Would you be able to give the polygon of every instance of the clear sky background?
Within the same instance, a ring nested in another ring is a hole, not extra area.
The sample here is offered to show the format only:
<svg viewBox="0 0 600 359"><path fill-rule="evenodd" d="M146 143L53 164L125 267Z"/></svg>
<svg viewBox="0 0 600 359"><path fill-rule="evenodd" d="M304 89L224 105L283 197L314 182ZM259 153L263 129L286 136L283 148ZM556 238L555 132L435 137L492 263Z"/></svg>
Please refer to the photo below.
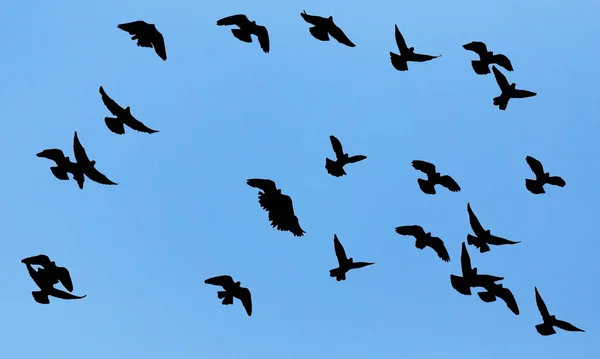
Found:
<svg viewBox="0 0 600 359"><path fill-rule="evenodd" d="M0 323L0 357L18 359L99 358L218 358L222 359L379 358L471 359L522 358L600 358L598 237L595 222L598 217L599 99L598 1L414 1L225 1L60 1L5 1L0 7L2 45L0 95L3 174L0 270L4 279ZM482 272L503 276L518 302L522 315L514 316L502 302L485 304L476 296L463 296L452 289L448 275L460 273L460 247L470 229L466 207L468 201L484 226L499 235L522 243L481 254L469 246L472 261ZM492 75L476 76L469 62L477 57L460 46L474 40L487 42L490 50L508 55L516 71L503 73L518 87L538 92L537 98L511 100L505 113L491 104L500 91ZM35 303L30 293L36 288L20 259L43 253L71 271L76 294L89 296L79 301L52 300L48 306ZM73 181L58 181L50 172L51 161L34 156L45 148L61 148L71 157L74 130L99 169L120 185L109 187L87 181L82 192ZM272 178L292 200L306 237L300 238L272 229L247 178ZM239 12L268 27L272 45L270 54L234 38L229 28L216 26L216 20ZM109 132L102 119L109 115L98 92L98 86L158 133L149 136L128 129L123 137ZM248 318L240 304L221 306L216 287L203 284L205 278L228 273L252 291L255 312ZM150 49L139 48L116 24L137 20L154 23L165 37L168 59L165 63ZM413 159L430 160L462 186L459 194L440 189L435 197L422 194L416 180L424 175L410 167ZM401 73L392 68L388 52L395 51L394 23L418 52L444 56ZM357 47L314 40L299 13L304 10L313 15L332 16ZM534 285L538 287L551 312L587 331L541 337L533 327L542 321L535 304ZM396 235L395 226L418 224L444 240L453 261L444 264L431 249L416 250L414 240ZM523 182L533 176L525 161L527 154L538 158L550 172L564 177L567 187L548 187L545 196L528 193ZM337 135L348 153L368 155L368 160L347 167L348 176L336 179L325 172L325 158L334 156L328 136ZM354 259L377 262L374 266L350 272L345 282L336 282L327 271L337 265L333 247L334 232Z"/></svg>

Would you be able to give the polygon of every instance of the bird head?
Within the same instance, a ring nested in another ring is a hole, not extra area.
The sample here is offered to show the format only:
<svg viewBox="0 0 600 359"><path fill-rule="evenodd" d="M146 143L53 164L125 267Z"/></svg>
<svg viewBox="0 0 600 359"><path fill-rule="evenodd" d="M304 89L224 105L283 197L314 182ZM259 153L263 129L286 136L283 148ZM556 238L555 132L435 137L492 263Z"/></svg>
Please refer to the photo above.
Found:
<svg viewBox="0 0 600 359"><path fill-rule="evenodd" d="M252 25L256 25L256 21L252 21L251 23Z"/></svg>
<svg viewBox="0 0 600 359"><path fill-rule="evenodd" d="M510 85L511 89L514 89L512 90L516 89L516 83L513 83Z"/></svg>
<svg viewBox="0 0 600 359"><path fill-rule="evenodd" d="M235 282L235 285L238 287L242 286L241 285L241 283L242 282L239 281Z"/></svg>
<svg viewBox="0 0 600 359"><path fill-rule="evenodd" d="M430 236L431 238L432 234L431 232L427 232L426 234L429 238Z"/></svg>
<svg viewBox="0 0 600 359"><path fill-rule="evenodd" d="M348 259L349 263L353 263L353 258L351 257Z"/></svg>
<svg viewBox="0 0 600 359"><path fill-rule="evenodd" d="M280 194L282 193L281 189L277 189L277 193Z"/></svg>
<svg viewBox="0 0 600 359"><path fill-rule="evenodd" d="M333 21L333 16L329 16L328 19L328 20Z"/></svg>
<svg viewBox="0 0 600 359"><path fill-rule="evenodd" d="M477 275L478 270L477 267L474 267L472 270L472 274L475 275Z"/></svg>
<svg viewBox="0 0 600 359"><path fill-rule="evenodd" d="M485 231L487 234L491 234L491 230L489 229Z"/></svg>
<svg viewBox="0 0 600 359"><path fill-rule="evenodd" d="M126 112L129 113L130 113L130 106L127 106L125 109Z"/></svg>
<svg viewBox="0 0 600 359"><path fill-rule="evenodd" d="M91 163L90 164L93 166L97 163L95 162L97 161L93 160L89 162Z"/></svg>
<svg viewBox="0 0 600 359"><path fill-rule="evenodd" d="M414 47L410 47L408 50L411 52L414 52Z"/></svg>

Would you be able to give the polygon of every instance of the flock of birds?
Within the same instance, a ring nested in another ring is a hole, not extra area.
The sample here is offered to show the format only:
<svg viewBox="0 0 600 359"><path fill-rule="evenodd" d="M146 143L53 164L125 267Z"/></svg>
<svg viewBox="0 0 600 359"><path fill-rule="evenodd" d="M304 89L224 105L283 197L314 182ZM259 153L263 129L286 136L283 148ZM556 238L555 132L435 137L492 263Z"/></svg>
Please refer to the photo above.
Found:
<svg viewBox="0 0 600 359"><path fill-rule="evenodd" d="M41 304L49 304L49 296L64 299L81 299L85 297L71 294L74 288L67 268L57 266L48 256L41 254L22 260L40 291L32 291L33 300ZM519 315L519 308L511 291L498 283L503 277L478 273L477 267L472 267L466 244L462 242L461 262L462 276L451 274L450 281L453 288L462 295L471 295L471 289L479 287L486 291L477 293L481 300L488 303L500 298L515 315ZM290 232L298 238L305 234L294 211L292 199L278 188L275 182L269 179L252 178L247 180L248 185L259 190L258 201L261 208L267 212L271 226L277 230ZM83 190L85 177L92 181L106 185L118 185L96 169L94 160L90 160L75 130L73 142L74 162L59 149L46 149L36 155L54 161L56 165L50 168L54 176L60 180L69 180L69 173ZM509 84L505 76L492 64L496 64L510 71L514 71L510 61L505 55L492 53L483 42L474 41L462 46L467 50L477 53L480 59L471 61L475 74L484 75L493 73L502 93L493 99L493 104L501 110L505 110L510 99L536 96L534 92L517 89L515 83ZM159 132L148 127L133 116L129 106L123 108L108 95L100 85L101 99L113 117L105 117L105 125L115 134L124 135L126 126L137 131L150 134ZM157 55L166 62L167 58L164 38L154 25L140 20L128 23L118 24L118 28L129 33L139 46L154 49ZM269 34L266 28L251 21L242 13L217 20L219 26L234 25L238 27L231 30L232 34L241 41L251 43L253 34L257 37L261 49L267 54L270 50ZM252 313L251 292L227 274L206 279L204 283L223 287L217 294L223 305L231 305L237 297L250 317ZM426 175L426 179L419 178L417 182L423 194L436 195L436 185L442 186L453 192L458 192L462 189L452 177L438 172L434 164L421 160L413 160L412 166ZM356 46L334 22L333 18L310 15L303 11L300 15L310 25L309 32L319 41L329 41L330 36L342 44L352 48ZM490 230L483 228L468 202L467 211L474 235L468 234L466 243L473 246L482 253L490 251L490 246L513 245L519 242L492 235ZM399 235L415 237L415 247L422 250L429 246L445 262L450 262L450 257L443 240L425 231L420 225L407 225L394 228ZM399 29L395 25L395 38L400 54L390 53L391 66L400 71L408 71L408 62L425 62L440 57L416 53L413 47L408 47ZM566 182L560 176L551 176L537 159L527 155L526 160L536 179L525 179L526 188L533 194L543 194L545 185L565 186ZM332 176L341 177L347 174L344 168L349 164L360 162L368 158L363 155L350 156L344 152L341 142L334 136L329 136L336 160L325 158L325 170ZM537 332L544 336L556 333L554 327L569 331L584 331L550 314L536 286L535 288L536 303L541 314L543 323L536 325ZM334 250L339 265L330 271L330 276L339 281L345 280L348 271L375 264L370 262L355 262L352 257L348 258L344 248L338 237L334 234ZM68 292L53 287L60 282ZM42 267L34 270L33 265Z"/></svg>

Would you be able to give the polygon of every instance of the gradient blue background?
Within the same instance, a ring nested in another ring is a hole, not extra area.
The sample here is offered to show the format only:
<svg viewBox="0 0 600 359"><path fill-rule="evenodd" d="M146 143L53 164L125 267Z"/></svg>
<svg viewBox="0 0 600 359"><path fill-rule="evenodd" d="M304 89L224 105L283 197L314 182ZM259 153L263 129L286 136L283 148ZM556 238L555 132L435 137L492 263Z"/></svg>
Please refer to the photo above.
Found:
<svg viewBox="0 0 600 359"><path fill-rule="evenodd" d="M598 216L599 98L598 2L590 0L566 1L441 2L346 1L229 1L225 3L189 1L7 1L0 6L2 42L0 95L3 183L0 270L4 279L0 320L0 357L18 359L47 358L208 358L235 359L358 358L599 358L599 278L597 220ZM460 272L460 244L470 230L466 208L468 200L484 226L521 244L480 254L469 247L473 263L486 273L501 275L518 300L522 315L514 316L501 302L487 304L452 290L448 275ZM36 289L20 259L43 252L71 270L76 294L88 294L82 301L54 301L45 306L35 303L29 292ZM460 46L477 39L511 58L515 71L506 76L519 87L539 92L536 98L511 101L505 113L491 104L500 91L493 76L476 76L469 62L477 56ZM40 150L59 147L71 156L74 129L99 169L120 185L111 188L87 181L83 192L72 182L57 181L49 171L50 161L35 157ZM272 178L291 198L306 235L300 239L271 228L257 201L257 191L244 184L251 177ZM272 47L270 54L234 38L228 28L215 26L216 19L242 12L269 28ZM102 120L109 115L97 90L100 85L119 103L160 133L113 135ZM253 291L254 315L248 318L240 305L221 306L215 287L203 284L204 278L229 273ZM168 61L162 62L151 49L141 49L115 25L140 19L156 24L166 39ZM442 189L433 197L420 192L416 180L423 175L409 165L413 159L429 160L456 179L464 191L454 194ZM388 51L396 51L393 31L395 22L416 51L444 56L401 73L391 67ZM303 9L313 15L332 16L357 47L315 41L299 14ZM394 226L418 224L444 239L453 261L444 264L431 250L417 251L413 240L395 235ZM552 313L588 331L540 337L533 326L542 321L533 299L536 284ZM566 188L548 187L546 195L535 196L525 190L524 179L533 176L524 159L528 154L540 159L548 171L566 178ZM334 178L325 173L325 157L334 156L327 136L335 134L351 154L367 154L368 160L347 167L348 177ZM350 256L378 264L349 273L347 282L337 282L327 274L336 264L332 238L336 232Z"/></svg>

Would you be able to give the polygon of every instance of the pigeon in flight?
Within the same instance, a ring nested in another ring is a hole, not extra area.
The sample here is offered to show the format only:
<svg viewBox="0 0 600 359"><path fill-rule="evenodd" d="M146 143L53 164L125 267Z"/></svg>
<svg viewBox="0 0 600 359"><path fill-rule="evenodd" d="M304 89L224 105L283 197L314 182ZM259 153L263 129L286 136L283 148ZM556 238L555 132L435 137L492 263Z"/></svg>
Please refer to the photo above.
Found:
<svg viewBox="0 0 600 359"><path fill-rule="evenodd" d="M77 299L81 299L87 296L78 296L68 293L73 291L73 286L69 271L65 268L56 266L55 262L50 260L48 256L41 254L40 255L29 257L21 260L27 267L29 274L41 291L33 291L32 296L37 303L44 304L50 304L49 296L67 300ZM54 285L60 282L68 292L54 288ZM36 271L31 265L38 265L42 267Z"/></svg>
<svg viewBox="0 0 600 359"><path fill-rule="evenodd" d="M236 25L240 29L232 29L231 31L235 37L241 41L248 43L252 42L251 35L256 35L258 39L261 48L265 53L269 53L270 47L269 36L266 27L262 26L256 24L256 21L250 21L245 14L238 14L223 18L217 21L217 25L220 26Z"/></svg>
<svg viewBox="0 0 600 359"><path fill-rule="evenodd" d="M474 71L479 75L485 75L490 73L489 65L493 64L497 64L502 67L509 71L513 71L512 65L509 59L505 55L501 54L495 54L491 51L488 51L486 44L482 42L477 41L473 41L469 43L462 46L466 50L472 51L479 55L480 60L473 60L471 61Z"/></svg>
<svg viewBox="0 0 600 359"><path fill-rule="evenodd" d="M539 324L535 326L539 334L543 336L547 336L552 335L556 333L555 329L552 327L556 327L566 331L579 332L585 332L584 330L580 329L565 321L557 319L555 315L550 315L545 303L539 293L536 286L535 288L536 302L544 323Z"/></svg>
<svg viewBox="0 0 600 359"><path fill-rule="evenodd" d="M37 157L46 158L51 160L55 162L56 166L50 168L55 177L60 180L69 180L68 173L73 174L73 179L77 182L80 189L83 189L84 177L83 172L81 168L76 162L72 162L69 157L64 155L63 151L59 149L47 149L43 151L36 154Z"/></svg>
<svg viewBox="0 0 600 359"><path fill-rule="evenodd" d="M407 226L400 226L395 228L396 233L406 236L406 235L415 237L416 241L414 246L422 250L428 246L434 250L437 254L439 258L448 263L450 260L449 254L445 246L443 241L438 237L433 237L430 231L426 233L422 227L418 225L409 225Z"/></svg>
<svg viewBox="0 0 600 359"><path fill-rule="evenodd" d="M81 144L78 138L77 131L75 131L74 136L74 143L73 145L75 158L78 164L81 168L84 174L91 180L98 183L106 185L117 185L117 183L113 182L95 168L96 160L91 161L88 157L84 148Z"/></svg>
<svg viewBox="0 0 600 359"><path fill-rule="evenodd" d="M510 310L516 315L519 315L520 313L518 306L513 294L509 289L504 287L500 284L489 282L482 286L486 289L486 291L477 293L481 300L487 303L494 302L498 298L502 299Z"/></svg>
<svg viewBox="0 0 600 359"><path fill-rule="evenodd" d="M367 158L366 156L362 155L357 155L349 157L348 153L344 153L342 145L338 139L334 136L330 136L330 141L334 152L336 156L336 161L333 161L326 157L326 163L325 167L327 170L327 172L333 176L338 177L346 175L346 173L343 167L347 164L351 163L355 163L363 160Z"/></svg>
<svg viewBox="0 0 600 359"><path fill-rule="evenodd" d="M454 179L448 175L442 175L436 171L436 168L434 164L425 161L419 160L412 161L412 166L417 170L424 172L427 176L427 180L421 179L419 177L418 182L419 186L425 194L436 194L435 185L440 185L444 187L453 192L459 192L461 189Z"/></svg>
<svg viewBox="0 0 600 359"><path fill-rule="evenodd" d="M334 234L334 248L335 252L338 262L338 267L330 270L330 277L335 277L337 281L346 280L346 274L349 270L360 268L371 265L376 263L362 262L354 262L353 258L348 258L345 252L344 248L338 239L336 234Z"/></svg>
<svg viewBox="0 0 600 359"><path fill-rule="evenodd" d="M564 187L566 184L565 180L559 176L552 176L547 172L545 172L542 163L538 160L530 156L526 156L526 161L531 169L534 173L536 177L535 179L526 179L525 181L526 187L531 193L536 194L541 194L545 193L544 186L546 184L562 187Z"/></svg>
<svg viewBox="0 0 600 359"><path fill-rule="evenodd" d="M349 47L354 47L356 46L334 22L332 15L327 18L319 16L309 15L304 11L300 14L307 23L315 25L309 28L309 30L313 37L321 41L328 41L330 40L329 36L333 37L338 42Z"/></svg>
<svg viewBox="0 0 600 359"><path fill-rule="evenodd" d="M105 123L107 126L113 133L121 135L125 133L124 124L137 131L151 134L159 131L150 129L131 115L129 105L124 109L111 98L107 95L102 86L100 86L99 91L102 97L103 102L107 108L116 117L105 117Z"/></svg>
<svg viewBox="0 0 600 359"><path fill-rule="evenodd" d="M206 279L204 283L219 286L221 286L225 291L217 291L218 299L222 299L222 305L233 305L233 298L239 299L250 317L252 313L252 302L250 290L242 286L240 281L235 282L230 275L222 275Z"/></svg>
<svg viewBox="0 0 600 359"><path fill-rule="evenodd" d="M500 110L504 111L507 107L508 103L511 98L525 98L532 97L537 95L537 93L525 90L520 89L516 89L516 83L509 84L509 83L505 76L493 65L492 68L496 81L500 88L501 94L493 99L494 106L498 106Z"/></svg>
<svg viewBox="0 0 600 359"><path fill-rule="evenodd" d="M467 242L469 245L473 245L480 250L480 253L488 252L490 249L489 245L494 245L498 246L501 245L516 244L521 242L508 240L504 238L492 235L490 230L485 230L472 210L468 202L467 207L469 217L470 225L475 235L467 234Z"/></svg>
<svg viewBox="0 0 600 359"><path fill-rule="evenodd" d="M255 179L247 179L247 184L252 187L262 190L264 192L259 192L259 203L261 207L268 212L268 217L272 227L282 231L290 231L294 236L301 237L306 233L301 227L293 209L293 201L289 196L282 194L280 189L277 188L274 181L267 179Z"/></svg>
<svg viewBox="0 0 600 359"><path fill-rule="evenodd" d="M400 55L390 52L391 63L396 70L401 71L408 71L408 66L407 62L425 62L442 56L443 55L436 56L421 54L414 52L414 47L408 48L404 39L396 24L395 24L395 37L396 43L400 53Z"/></svg>
<svg viewBox="0 0 600 359"><path fill-rule="evenodd" d="M464 242L462 242L461 263L462 276L450 274L451 283L452 287L458 292L464 295L472 295L470 288L480 287L484 288L489 287L496 282L504 279L505 278L484 274L478 274L478 270L476 267L472 267L470 257ZM487 299L485 294L482 300Z"/></svg>
<svg viewBox="0 0 600 359"><path fill-rule="evenodd" d="M128 23L119 24L117 27L122 30L127 32L132 35L132 40L137 40L137 46L149 48L153 48L158 56L166 62L167 57L164 39L162 34L157 30L154 24L150 24L140 20Z"/></svg>

